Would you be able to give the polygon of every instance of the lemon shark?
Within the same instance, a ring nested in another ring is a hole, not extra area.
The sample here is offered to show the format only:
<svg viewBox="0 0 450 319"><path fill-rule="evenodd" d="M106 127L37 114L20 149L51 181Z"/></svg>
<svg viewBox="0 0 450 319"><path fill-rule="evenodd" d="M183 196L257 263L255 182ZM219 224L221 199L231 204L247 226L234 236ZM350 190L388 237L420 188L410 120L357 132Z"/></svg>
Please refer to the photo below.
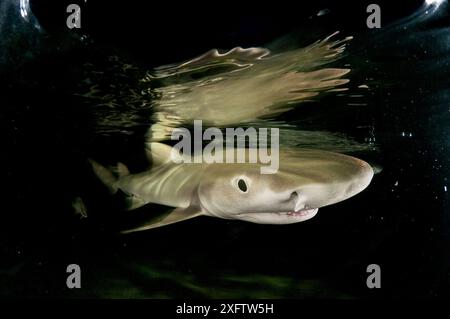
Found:
<svg viewBox="0 0 450 319"><path fill-rule="evenodd" d="M185 163L176 158L184 156L165 144L153 142L146 145L146 152L151 164L148 170L132 175L124 164L119 163L114 170L106 168L95 161L90 160L94 172L113 194L122 190L129 198L129 211L153 203L173 207L172 211L162 219L123 232L141 231L170 224L203 215L227 219L239 220L263 224L290 224L305 221L315 216L319 208L340 202L361 192L369 185L374 173L370 165L364 161L350 156L326 151L305 149L283 150L279 155L279 170L274 174L260 174L260 163L197 163L193 161Z"/></svg>

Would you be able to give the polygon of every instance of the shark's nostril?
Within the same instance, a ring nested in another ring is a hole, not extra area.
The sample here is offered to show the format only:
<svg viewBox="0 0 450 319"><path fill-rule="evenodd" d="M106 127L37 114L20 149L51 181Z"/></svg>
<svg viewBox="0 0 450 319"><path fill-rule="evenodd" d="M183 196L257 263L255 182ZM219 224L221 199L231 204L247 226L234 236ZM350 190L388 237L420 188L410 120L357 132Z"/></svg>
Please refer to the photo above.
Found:
<svg viewBox="0 0 450 319"><path fill-rule="evenodd" d="M296 211L299 206L300 200L300 195L298 191L295 191L291 193L290 198L289 204L292 210L295 211Z"/></svg>
<svg viewBox="0 0 450 319"><path fill-rule="evenodd" d="M289 198L289 201L293 201L295 203L298 201L299 195L297 191L293 191L295 192L292 192Z"/></svg>
<svg viewBox="0 0 450 319"><path fill-rule="evenodd" d="M290 203L294 204L293 205L293 209L294 211L298 211L304 208L305 206L302 202L301 198L300 197L300 193L299 191L295 191L291 193L290 199Z"/></svg>

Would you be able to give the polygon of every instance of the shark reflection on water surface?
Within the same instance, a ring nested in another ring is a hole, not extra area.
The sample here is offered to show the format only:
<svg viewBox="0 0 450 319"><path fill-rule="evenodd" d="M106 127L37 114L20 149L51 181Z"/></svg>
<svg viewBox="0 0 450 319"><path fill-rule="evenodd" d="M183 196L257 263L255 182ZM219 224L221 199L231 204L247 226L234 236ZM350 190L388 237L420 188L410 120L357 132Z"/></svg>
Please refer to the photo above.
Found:
<svg viewBox="0 0 450 319"><path fill-rule="evenodd" d="M308 101L322 93L346 91L345 85L350 80L343 77L350 72L349 68L327 67L327 65L341 58L347 44L353 38L347 37L341 40L332 40L336 33L303 48L272 54L268 49L256 47L245 49L238 47L221 54L215 49L184 63L158 67L142 80L150 85L157 85L153 94L158 97L152 103L154 123L149 131L149 138L153 141L168 139L173 128L199 120L212 126L225 127L265 118L272 118L295 107L299 102Z"/></svg>

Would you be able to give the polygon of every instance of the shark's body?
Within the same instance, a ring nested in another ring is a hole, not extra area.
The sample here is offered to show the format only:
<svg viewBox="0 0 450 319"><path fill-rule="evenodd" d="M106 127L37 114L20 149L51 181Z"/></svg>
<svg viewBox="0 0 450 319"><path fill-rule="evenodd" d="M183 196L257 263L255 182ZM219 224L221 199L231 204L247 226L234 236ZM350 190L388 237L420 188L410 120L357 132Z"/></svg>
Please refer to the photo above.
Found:
<svg viewBox="0 0 450 319"><path fill-rule="evenodd" d="M286 224L299 222L312 218L319 208L339 202L357 194L368 186L373 176L373 170L367 162L345 155L323 151L307 150L298 150L280 153L280 167L276 174L260 174L260 164L242 163L176 163L172 160L173 148L159 143L150 143L148 153L153 165L148 171L136 174L130 174L123 164L119 164L118 169L119 174L117 178L109 171L98 163L91 161L95 173L112 192L120 190L131 197L130 209L134 209L150 203L155 203L173 207L173 212L158 222L141 226L130 231L144 230L161 226L202 215L211 216L227 219L235 219L268 224Z"/></svg>
<svg viewBox="0 0 450 319"><path fill-rule="evenodd" d="M183 63L158 68L143 81L159 83L153 95L158 97L152 102L154 124L150 127L147 137L147 151L152 165L148 170L137 174L130 174L123 164L118 165L116 176L98 163L91 161L95 173L113 193L120 190L129 196L130 210L152 203L160 204L175 208L172 212L161 220L141 226L130 231L142 230L162 226L201 215L269 224L286 224L299 222L312 218L320 208L346 199L360 192L368 186L373 176L373 169L364 161L348 156L324 151L299 149L290 151L280 149L278 171L274 174L260 174L262 163L214 163L210 164L194 161L187 163L171 161L172 147L154 142L168 139L176 128L192 124L194 120L201 120L208 126L227 127L234 126L238 123L260 122L264 118L271 118L290 109L299 102L308 100L324 92L343 91L348 80L343 77L351 71L347 68L329 68L328 64L339 59L350 37L334 42L331 36L306 47L273 55L265 48L235 48L223 54L214 49L199 57Z"/></svg>

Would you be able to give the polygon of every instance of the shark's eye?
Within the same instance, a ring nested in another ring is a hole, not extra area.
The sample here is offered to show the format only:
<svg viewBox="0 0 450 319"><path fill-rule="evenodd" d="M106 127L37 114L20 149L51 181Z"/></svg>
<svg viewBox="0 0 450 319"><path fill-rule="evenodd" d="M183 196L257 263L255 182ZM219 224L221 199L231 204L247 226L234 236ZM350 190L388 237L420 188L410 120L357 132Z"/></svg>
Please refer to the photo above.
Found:
<svg viewBox="0 0 450 319"><path fill-rule="evenodd" d="M246 193L248 189L248 187L246 181L242 179L239 179L237 182L238 187L242 192Z"/></svg>

